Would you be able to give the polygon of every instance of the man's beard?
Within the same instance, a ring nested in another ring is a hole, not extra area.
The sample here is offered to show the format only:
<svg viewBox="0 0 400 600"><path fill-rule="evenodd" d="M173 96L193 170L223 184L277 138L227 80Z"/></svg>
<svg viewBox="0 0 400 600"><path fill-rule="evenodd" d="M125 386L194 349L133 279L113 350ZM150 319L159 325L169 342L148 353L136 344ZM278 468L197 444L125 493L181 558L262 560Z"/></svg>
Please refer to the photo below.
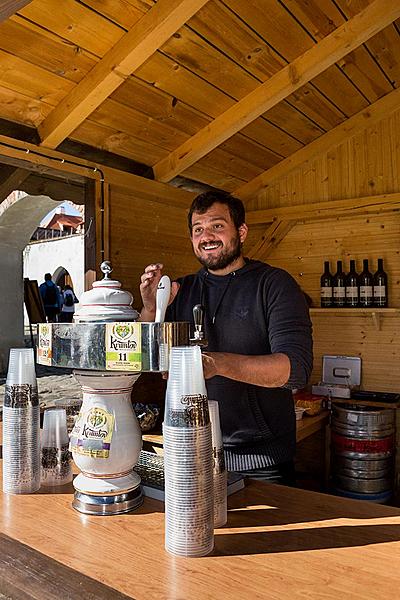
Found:
<svg viewBox="0 0 400 600"><path fill-rule="evenodd" d="M238 259L241 255L241 246L240 239L239 235L235 235L237 236L231 240L229 247L225 247L219 255L215 256L204 257L203 255L200 256L195 252L197 258L202 265L206 268L212 271L221 270L226 268Z"/></svg>

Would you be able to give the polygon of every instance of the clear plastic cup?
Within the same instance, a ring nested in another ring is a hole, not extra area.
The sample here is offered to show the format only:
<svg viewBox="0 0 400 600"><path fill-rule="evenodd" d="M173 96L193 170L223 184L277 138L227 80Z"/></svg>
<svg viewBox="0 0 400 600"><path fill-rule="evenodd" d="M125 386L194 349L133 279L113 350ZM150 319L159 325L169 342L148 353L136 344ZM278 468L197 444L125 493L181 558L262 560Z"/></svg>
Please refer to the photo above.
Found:
<svg viewBox="0 0 400 600"><path fill-rule="evenodd" d="M66 412L64 408L51 408L44 411L41 451L41 483L45 486L55 486L64 484L72 481L72 468L71 455L69 451L69 438L67 428Z"/></svg>
<svg viewBox="0 0 400 600"><path fill-rule="evenodd" d="M34 352L33 348L11 348L9 354L9 362L7 374L6 385L15 385L28 384L33 386L37 386L34 358Z"/></svg>

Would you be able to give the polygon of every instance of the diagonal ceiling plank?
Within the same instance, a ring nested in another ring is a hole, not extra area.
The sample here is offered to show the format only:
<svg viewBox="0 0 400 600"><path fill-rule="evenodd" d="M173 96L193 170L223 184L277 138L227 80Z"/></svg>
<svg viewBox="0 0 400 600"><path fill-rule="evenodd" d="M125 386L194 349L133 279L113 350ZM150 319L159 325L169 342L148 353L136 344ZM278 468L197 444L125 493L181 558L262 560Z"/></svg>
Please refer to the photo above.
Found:
<svg viewBox="0 0 400 600"><path fill-rule="evenodd" d="M0 3L0 23L4 21L21 9L30 3L33 0L2 0Z"/></svg>
<svg viewBox="0 0 400 600"><path fill-rule="evenodd" d="M345 56L395 20L400 17L400 0L375 0L369 6L334 31L278 72L207 125L166 157L153 166L154 175L157 180L166 182L185 170L240 130Z"/></svg>
<svg viewBox="0 0 400 600"><path fill-rule="evenodd" d="M291 171L338 145L367 128L399 109L400 105L400 88L398 88L356 114L288 157L235 190L234 194L243 200L253 198L264 188L277 179L286 175Z"/></svg>
<svg viewBox="0 0 400 600"><path fill-rule="evenodd" d="M31 171L20 168L15 168L8 176L6 179L2 180L0 179L0 203L10 195L14 190L19 190L25 180L31 175Z"/></svg>
<svg viewBox="0 0 400 600"><path fill-rule="evenodd" d="M38 129L41 140L41 145L51 148L55 148L73 131L116 89L201 8L209 0L160 0L121 38L84 78L47 117L41 124Z"/></svg>

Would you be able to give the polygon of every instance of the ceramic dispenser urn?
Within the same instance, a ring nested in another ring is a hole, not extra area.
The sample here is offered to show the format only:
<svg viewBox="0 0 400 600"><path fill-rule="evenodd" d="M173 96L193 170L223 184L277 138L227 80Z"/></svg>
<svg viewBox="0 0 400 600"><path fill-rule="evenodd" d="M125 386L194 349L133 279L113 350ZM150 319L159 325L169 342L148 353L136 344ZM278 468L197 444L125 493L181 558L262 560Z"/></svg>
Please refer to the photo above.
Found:
<svg viewBox="0 0 400 600"><path fill-rule="evenodd" d="M141 430L131 402L131 393L133 385L140 374L140 363L135 373L134 368L135 353L140 352L140 325L136 322L139 315L131 306L133 298L129 292L121 290L121 283L110 278L111 266L106 262L100 266L105 275L104 279L93 284L93 289L82 294L80 310L74 316L74 323L109 323L108 355L115 368L121 363L121 371L77 370L73 372L83 389L83 404L71 436L71 448L74 461L81 472L74 480L75 494L73 505L78 511L90 514L116 514L131 511L143 502L139 476L133 469L138 460L142 445ZM125 371L128 356L129 372Z"/></svg>

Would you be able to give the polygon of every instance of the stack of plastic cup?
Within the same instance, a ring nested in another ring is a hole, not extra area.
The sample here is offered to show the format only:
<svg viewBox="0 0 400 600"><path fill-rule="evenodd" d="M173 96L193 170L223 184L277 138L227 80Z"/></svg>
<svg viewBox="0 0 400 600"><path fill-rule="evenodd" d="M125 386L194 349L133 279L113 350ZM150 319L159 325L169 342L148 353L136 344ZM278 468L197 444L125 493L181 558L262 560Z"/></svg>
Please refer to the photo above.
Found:
<svg viewBox="0 0 400 600"><path fill-rule="evenodd" d="M211 552L214 546L213 485L213 468L211 428L202 364L200 347L175 347L171 349L170 365L166 396L165 413L163 428L164 442L165 488L165 548L172 554L190 557L204 556Z"/></svg>
<svg viewBox="0 0 400 600"><path fill-rule="evenodd" d="M208 400L212 433L213 459L214 508L214 527L221 527L225 525L227 521L227 472L225 464L222 436L220 425L219 408L218 401Z"/></svg>
<svg viewBox="0 0 400 600"><path fill-rule="evenodd" d="M51 408L44 411L43 428L41 446L41 482L43 486L58 486L72 481L72 468L71 455L69 449L69 438L68 434L66 412L64 408Z"/></svg>
<svg viewBox="0 0 400 600"><path fill-rule="evenodd" d="M8 370L6 382L3 412L3 491L12 494L32 493L40 489L40 412L34 361L33 349L10 349Z"/></svg>

